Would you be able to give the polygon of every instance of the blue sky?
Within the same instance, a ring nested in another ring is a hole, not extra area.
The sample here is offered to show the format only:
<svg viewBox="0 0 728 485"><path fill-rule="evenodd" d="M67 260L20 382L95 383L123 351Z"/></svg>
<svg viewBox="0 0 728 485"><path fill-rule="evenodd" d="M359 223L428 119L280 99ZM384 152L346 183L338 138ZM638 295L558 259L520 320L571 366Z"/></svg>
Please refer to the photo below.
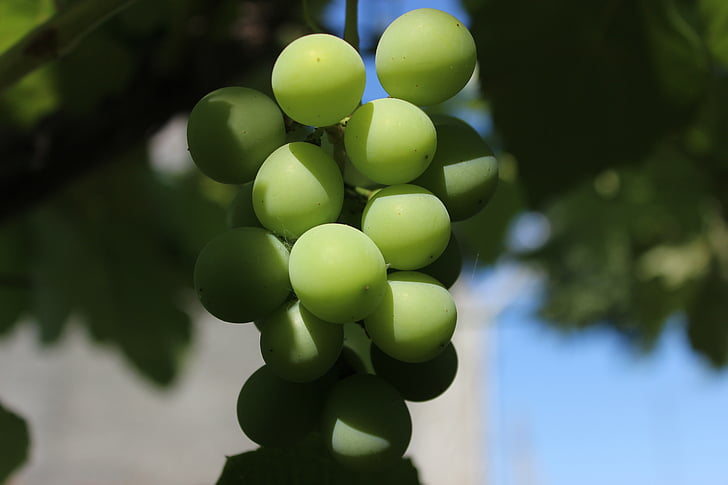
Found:
<svg viewBox="0 0 728 485"><path fill-rule="evenodd" d="M507 283L523 277L523 270L506 261L479 276L483 296L514 299L499 316L485 344L495 351L485 370L488 406L486 442L487 484L492 485L728 485L728 373L711 370L689 347L680 319L672 321L655 350L648 355L637 355L612 334L599 329L564 336L534 317L540 286L535 275L515 298L497 290L514 286ZM366 39L366 33L380 31L396 17L413 8L430 7L445 10L468 24L469 19L457 1L366 0L360 2L360 31ZM519 223L520 244L528 245L541 236L543 220L533 213ZM375 76L372 57L364 57L368 72L364 101L386 96ZM335 0L328 14L328 26L335 26L343 20L344 0ZM490 127L490 118L483 113L466 119L485 135Z"/></svg>

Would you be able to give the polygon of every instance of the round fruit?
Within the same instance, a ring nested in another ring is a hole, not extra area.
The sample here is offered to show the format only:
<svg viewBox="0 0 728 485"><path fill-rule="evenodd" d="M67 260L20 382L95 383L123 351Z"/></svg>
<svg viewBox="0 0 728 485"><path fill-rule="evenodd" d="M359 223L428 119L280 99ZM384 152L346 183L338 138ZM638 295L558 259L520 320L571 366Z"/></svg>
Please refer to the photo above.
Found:
<svg viewBox="0 0 728 485"><path fill-rule="evenodd" d="M418 269L435 261L444 251L449 241L451 230L450 218L444 205L438 198L426 189L413 185L404 184L390 186L376 192L368 201L362 216L362 231L373 240L384 256L386 262L393 268L404 270Z"/></svg>
<svg viewBox="0 0 728 485"><path fill-rule="evenodd" d="M360 231L350 226L333 223L314 227L305 233L297 240L292 249L289 266L290 279L292 286L302 305L312 313L325 321L342 323L360 320L375 310L382 299L386 286L386 267L381 252L370 238Z"/></svg>
<svg viewBox="0 0 728 485"><path fill-rule="evenodd" d="M357 374L340 381L332 390L325 404L322 423L322 435L331 454L339 463L350 468L360 470L381 470L392 466L399 462L410 442L412 427L409 412L401 396L391 385L376 376L368 374Z"/></svg>
<svg viewBox="0 0 728 485"><path fill-rule="evenodd" d="M365 87L365 69L363 61L356 50L343 39L327 34L311 34L296 39L283 50L274 64L271 81L274 95L282 109L290 118L302 124L319 127L335 124L353 112L359 103Z"/></svg>
<svg viewBox="0 0 728 485"><path fill-rule="evenodd" d="M498 163L492 152L474 128L463 121L450 116L435 116L434 120L438 139L438 149L433 161L428 168L414 183L430 190L443 201L453 221L460 221L475 215L484 207L494 194L498 181Z"/></svg>
<svg viewBox="0 0 728 485"><path fill-rule="evenodd" d="M326 152L316 145L304 142L293 142L280 147L269 156L260 168L254 182L252 194L252 203L256 216L266 228L289 240L295 239L312 227L336 220L341 212L344 195L344 186L342 176L337 164Z"/></svg>
<svg viewBox="0 0 728 485"><path fill-rule="evenodd" d="M226 87L214 91L203 97L191 111L187 127L187 138L190 154L197 167L207 176L221 183L241 184L251 181L266 157L285 142L285 130L282 113L274 101L262 93L253 89L241 87Z"/></svg>
<svg viewBox="0 0 728 485"><path fill-rule="evenodd" d="M344 138L347 153L353 165L364 175L374 181L383 184L397 184L408 183L424 172L433 159L437 145L436 130L429 116L418 107L404 100L393 98L384 98L372 101L358 108L347 123Z"/></svg>
<svg viewBox="0 0 728 485"><path fill-rule="evenodd" d="M199 299L208 312L221 320L237 323L248 322L263 317L277 308L287 299L291 289L288 274L289 251L274 235L262 228L250 227L232 229L217 236L204 246L197 259L194 269L194 285Z"/></svg>
<svg viewBox="0 0 728 485"><path fill-rule="evenodd" d="M446 348L453 334L457 318L456 306L450 293L435 279L422 273L410 271L392 272L388 278L389 285L382 302L375 312L364 319L366 329L373 343L389 356L401 361L413 363L424 362L433 358Z"/></svg>
<svg viewBox="0 0 728 485"><path fill-rule="evenodd" d="M308 382L323 376L333 365L342 350L344 335L342 326L323 321L306 310L297 300L285 304L263 320L261 327L260 345L261 353L268 367L280 377L295 382Z"/></svg>
<svg viewBox="0 0 728 485"><path fill-rule="evenodd" d="M394 20L385 30L377 46L375 62L377 75L386 92L394 97L403 99L420 106L426 106L443 102L456 94L466 85L473 73L476 62L476 47L472 36L463 23L446 12L429 8L423 8L410 11Z"/></svg>

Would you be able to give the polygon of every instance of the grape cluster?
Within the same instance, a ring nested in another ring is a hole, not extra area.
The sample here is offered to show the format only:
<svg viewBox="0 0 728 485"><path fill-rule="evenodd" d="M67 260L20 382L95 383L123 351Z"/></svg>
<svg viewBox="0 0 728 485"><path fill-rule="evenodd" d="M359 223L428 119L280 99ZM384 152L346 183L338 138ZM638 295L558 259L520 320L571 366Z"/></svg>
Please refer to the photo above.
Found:
<svg viewBox="0 0 728 485"><path fill-rule="evenodd" d="M264 446L287 446L311 432L319 432L335 460L354 469L381 469L396 463L406 451L411 435L411 419L405 402L430 400L445 391L455 376L458 358L450 341L457 321L457 308L448 288L457 280L462 262L450 222L468 218L480 211L495 191L498 163L477 132L465 122L449 116L429 116L421 107L443 102L459 92L473 75L476 59L475 42L465 26L453 16L433 8L410 11L388 25L376 49L376 72L389 97L359 105L365 86L365 68L359 53L343 39L327 34L310 34L294 40L278 56L270 78L275 101L255 90L243 87L223 87L202 98L192 110L188 126L188 146L199 170L219 182L242 185L228 212L231 229L210 241L200 252L194 270L194 286L205 309L226 322L254 322L260 330L260 348L265 364L243 384L237 404L239 424L252 440Z"/></svg>

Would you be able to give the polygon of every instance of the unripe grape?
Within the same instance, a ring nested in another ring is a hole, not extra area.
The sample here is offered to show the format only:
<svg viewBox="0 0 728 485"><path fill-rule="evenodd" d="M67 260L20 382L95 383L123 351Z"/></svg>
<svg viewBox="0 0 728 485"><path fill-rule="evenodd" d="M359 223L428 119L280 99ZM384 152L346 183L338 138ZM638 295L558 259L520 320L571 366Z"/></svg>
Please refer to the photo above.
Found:
<svg viewBox="0 0 728 485"><path fill-rule="evenodd" d="M252 194L253 182L248 182L241 187L231 202L226 213L226 221L229 228L242 227L263 227L255 214L252 202Z"/></svg>
<svg viewBox="0 0 728 485"><path fill-rule="evenodd" d="M453 221L460 221L475 215L485 206L495 192L498 181L498 163L492 152L474 128L462 120L448 116L438 115L433 117L438 136L438 149L432 162L425 172L413 182L431 191L443 201Z"/></svg>
<svg viewBox="0 0 728 485"><path fill-rule="evenodd" d="M345 379L334 386L325 404L322 422L322 434L328 448L334 458L344 466L358 470L379 470L388 468L399 462L410 442L412 429L410 414L401 396L390 384L376 376L368 374L356 374Z"/></svg>
<svg viewBox="0 0 728 485"><path fill-rule="evenodd" d="M203 247L196 261L194 269L194 285L199 299L209 313L224 321L238 323L253 321L266 315L281 305L289 295L291 289L288 272L289 251L276 237L265 229L253 227L240 227L220 234Z"/></svg>
<svg viewBox="0 0 728 485"><path fill-rule="evenodd" d="M378 77L383 87L393 97L404 99L420 106L426 106L443 102L458 93L466 84L472 75L476 62L476 47L472 36L463 23L446 12L429 8L421 8L406 13L394 20L385 30L377 46L375 63Z"/></svg>
<svg viewBox="0 0 728 485"><path fill-rule="evenodd" d="M342 350L344 334L342 326L321 320L303 307L298 300L285 304L264 319L261 326L260 347L262 356L271 370L282 378L295 382L308 382L323 376L333 365Z"/></svg>
<svg viewBox="0 0 728 485"><path fill-rule="evenodd" d="M314 227L302 235L292 247L289 268L291 284L302 305L312 313L322 319L331 322L342 323L360 320L375 310L383 297L386 286L386 266L381 253L372 240L360 231L350 226L332 223Z"/></svg>
<svg viewBox="0 0 728 485"><path fill-rule="evenodd" d="M463 263L462 256L459 245L453 234L451 233L449 242L442 254L433 262L426 266L417 270L431 276L438 280L445 288L450 288L456 281L460 275Z"/></svg>
<svg viewBox="0 0 728 485"><path fill-rule="evenodd" d="M275 375L266 364L260 368L249 377L241 389L237 402L237 416L240 427L251 440L262 446L282 447L294 444L316 428L321 415L323 403L322 393L324 389L323 384L317 381L313 383L296 383L285 380Z"/></svg>
<svg viewBox="0 0 728 485"><path fill-rule="evenodd" d="M445 207L439 199L426 189L410 184L388 186L378 191L368 200L362 216L362 230L373 240L384 256L386 262L396 269L409 270L421 268L435 261L444 251L450 238L451 228L449 216Z"/></svg>
<svg viewBox="0 0 728 485"><path fill-rule="evenodd" d="M392 272L388 277L388 286L381 304L377 310L364 319L366 329L374 344L391 357L401 361L413 363L424 362L435 357L448 345L455 329L457 318L456 306L450 293L435 279L422 273L411 271Z"/></svg>
<svg viewBox="0 0 728 485"><path fill-rule="evenodd" d="M312 227L322 224L336 221L341 211L344 195L344 186L342 176L337 164L326 152L316 145L304 142L293 142L280 147L269 156L260 168L254 182L252 194L252 202L256 216L266 228L289 240L295 239Z"/></svg>
<svg viewBox="0 0 728 485"><path fill-rule="evenodd" d="M294 120L302 124L320 127L334 124L353 112L359 103L365 87L365 70L363 62L357 51L348 43L342 39L328 34L310 34L294 40L281 52L274 65L271 79L274 96L285 113Z"/></svg>
<svg viewBox="0 0 728 485"><path fill-rule="evenodd" d="M187 128L187 139L191 157L199 169L207 176L221 183L242 184L252 180L266 157L285 142L285 130L282 113L274 101L265 95L253 89L241 87L226 87L214 91L202 98L194 107L190 115Z"/></svg>
<svg viewBox="0 0 728 485"><path fill-rule="evenodd" d="M424 172L434 157L437 145L437 138L435 128L429 116L418 107L404 100L392 98L382 98L365 104L356 110L347 124L344 136L346 151L353 165L364 175L374 181L383 184L397 184L408 183Z"/></svg>
<svg viewBox="0 0 728 485"><path fill-rule="evenodd" d="M371 361L376 374L391 384L407 401L422 402L436 398L448 389L456 376L458 364L457 354L453 345L449 343L445 349L432 359L419 363L408 363L392 358L374 345L371 346Z"/></svg>

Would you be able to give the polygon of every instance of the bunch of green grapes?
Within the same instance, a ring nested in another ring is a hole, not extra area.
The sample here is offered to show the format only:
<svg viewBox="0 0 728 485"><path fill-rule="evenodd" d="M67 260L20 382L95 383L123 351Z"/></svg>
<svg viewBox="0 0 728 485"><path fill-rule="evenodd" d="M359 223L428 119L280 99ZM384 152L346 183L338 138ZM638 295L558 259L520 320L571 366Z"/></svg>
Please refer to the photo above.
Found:
<svg viewBox="0 0 728 485"><path fill-rule="evenodd" d="M403 457L411 437L411 420L405 401L425 401L444 393L454 378L458 360L451 342L458 313L449 289L459 275L462 262L450 222L469 218L482 209L494 192L498 176L495 157L475 130L461 120L447 116L429 116L421 107L445 101L460 91L474 73L476 53L472 36L459 20L437 9L417 9L397 18L384 32L376 50L376 72L389 96L359 105L365 86L365 68L359 53L343 39L327 34L306 35L293 41L279 54L271 74L273 98L246 87L224 87L204 96L191 111L188 127L189 150L200 171L217 181L241 186L228 212L230 229L209 242L200 253L194 269L194 286L205 309L227 323L255 322L260 330L260 348L265 364L242 385L237 405L238 419L244 433L262 446L287 446L314 432L320 433L333 457L344 466L364 470L390 467Z"/></svg>

